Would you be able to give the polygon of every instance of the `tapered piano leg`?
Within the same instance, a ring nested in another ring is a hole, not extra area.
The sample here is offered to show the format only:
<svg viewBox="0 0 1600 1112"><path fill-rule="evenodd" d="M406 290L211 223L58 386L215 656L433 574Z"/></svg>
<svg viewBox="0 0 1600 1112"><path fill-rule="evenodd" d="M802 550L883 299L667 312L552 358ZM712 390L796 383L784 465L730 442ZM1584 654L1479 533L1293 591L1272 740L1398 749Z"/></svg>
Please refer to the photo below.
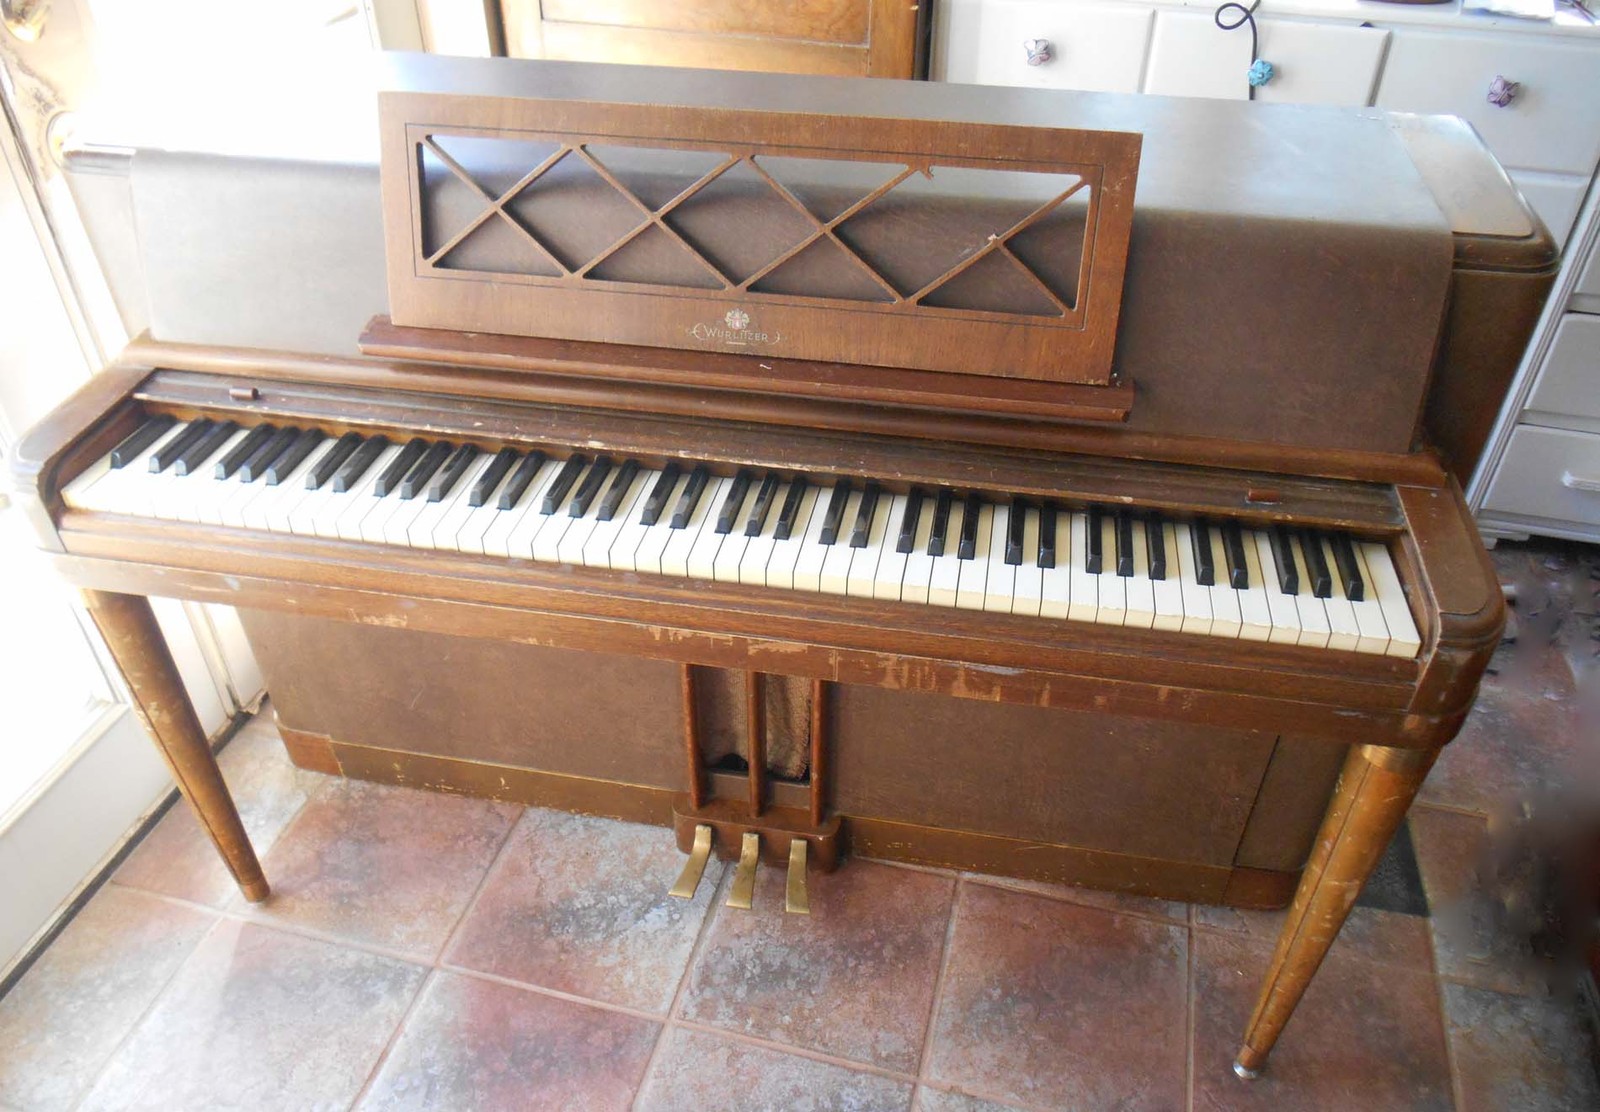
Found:
<svg viewBox="0 0 1600 1112"><path fill-rule="evenodd" d="M143 597L90 590L84 592L89 612L103 636L129 688L137 714L162 753L180 789L229 868L245 897L254 902L267 898L269 887L147 599Z"/></svg>
<svg viewBox="0 0 1600 1112"><path fill-rule="evenodd" d="M1370 746L1352 748L1293 901L1233 1069L1245 1080L1256 1076L1332 944L1369 875L1385 851L1438 752Z"/></svg>

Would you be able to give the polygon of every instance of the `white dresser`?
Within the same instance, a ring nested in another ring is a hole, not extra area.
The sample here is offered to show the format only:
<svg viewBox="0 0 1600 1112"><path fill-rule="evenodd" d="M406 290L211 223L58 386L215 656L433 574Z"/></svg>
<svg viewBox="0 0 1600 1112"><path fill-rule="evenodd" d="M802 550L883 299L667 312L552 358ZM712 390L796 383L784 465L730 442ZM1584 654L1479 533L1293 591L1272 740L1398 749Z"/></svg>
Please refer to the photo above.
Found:
<svg viewBox="0 0 1600 1112"><path fill-rule="evenodd" d="M1469 494L1487 534L1540 533L1600 540L1600 257L1592 246L1592 212L1577 221L1600 164L1600 29L1569 10L1548 23L1461 13L1458 4L1401 5L1349 0L1264 0L1256 13L1260 58L1272 63L1275 74L1257 90L1257 100L1354 105L1463 116L1476 127L1559 242L1569 245L1555 292ZM930 77L957 82L1246 99L1252 38L1247 27L1225 32L1213 20L1217 4L1160 0L940 0L935 12ZM1497 78L1516 85L1510 96L1489 96Z"/></svg>

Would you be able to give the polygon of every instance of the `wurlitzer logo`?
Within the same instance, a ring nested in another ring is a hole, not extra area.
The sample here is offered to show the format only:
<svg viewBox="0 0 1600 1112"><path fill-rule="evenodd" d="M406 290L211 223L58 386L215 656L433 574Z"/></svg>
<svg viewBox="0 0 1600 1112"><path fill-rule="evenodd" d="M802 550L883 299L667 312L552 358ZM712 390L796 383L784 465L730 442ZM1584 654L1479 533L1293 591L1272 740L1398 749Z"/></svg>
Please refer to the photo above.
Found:
<svg viewBox="0 0 1600 1112"><path fill-rule="evenodd" d="M780 333L763 331L752 327L752 319L749 313L741 308L733 308L726 312L720 325L696 323L687 329L690 335L703 342L714 342L729 346L767 346L779 344L783 338Z"/></svg>

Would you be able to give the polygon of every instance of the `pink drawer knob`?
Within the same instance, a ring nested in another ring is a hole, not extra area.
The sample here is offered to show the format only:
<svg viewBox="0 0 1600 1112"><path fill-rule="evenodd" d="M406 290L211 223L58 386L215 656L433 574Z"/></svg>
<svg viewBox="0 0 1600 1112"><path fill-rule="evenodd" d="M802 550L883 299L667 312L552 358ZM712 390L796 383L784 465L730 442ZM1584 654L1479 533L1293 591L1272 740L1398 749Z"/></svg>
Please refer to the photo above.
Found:
<svg viewBox="0 0 1600 1112"><path fill-rule="evenodd" d="M1049 63L1053 58L1053 49L1050 40L1040 38L1025 41L1026 61L1029 66L1039 66Z"/></svg>
<svg viewBox="0 0 1600 1112"><path fill-rule="evenodd" d="M1498 74L1491 83L1486 96L1487 101L1491 104L1498 107L1507 107L1515 100L1519 93L1521 86L1519 82L1511 81Z"/></svg>

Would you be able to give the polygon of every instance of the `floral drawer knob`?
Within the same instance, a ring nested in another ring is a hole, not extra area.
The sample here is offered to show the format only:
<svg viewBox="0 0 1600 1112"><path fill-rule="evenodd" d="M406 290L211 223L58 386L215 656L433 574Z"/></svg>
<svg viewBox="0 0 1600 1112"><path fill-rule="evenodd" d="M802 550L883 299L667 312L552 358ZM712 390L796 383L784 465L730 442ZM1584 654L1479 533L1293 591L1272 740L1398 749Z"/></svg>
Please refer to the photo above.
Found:
<svg viewBox="0 0 1600 1112"><path fill-rule="evenodd" d="M1251 64L1247 74L1248 84L1253 88L1257 88L1267 85L1275 75L1275 68L1272 63L1264 59L1258 59Z"/></svg>
<svg viewBox="0 0 1600 1112"><path fill-rule="evenodd" d="M1026 61L1029 66L1039 66L1049 63L1053 58L1053 49L1050 40L1040 38L1026 41L1024 45L1026 53Z"/></svg>
<svg viewBox="0 0 1600 1112"><path fill-rule="evenodd" d="M1506 107L1512 104L1519 94L1521 87L1519 82L1509 80L1498 74L1491 83L1486 96L1488 103L1498 107Z"/></svg>

